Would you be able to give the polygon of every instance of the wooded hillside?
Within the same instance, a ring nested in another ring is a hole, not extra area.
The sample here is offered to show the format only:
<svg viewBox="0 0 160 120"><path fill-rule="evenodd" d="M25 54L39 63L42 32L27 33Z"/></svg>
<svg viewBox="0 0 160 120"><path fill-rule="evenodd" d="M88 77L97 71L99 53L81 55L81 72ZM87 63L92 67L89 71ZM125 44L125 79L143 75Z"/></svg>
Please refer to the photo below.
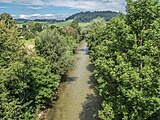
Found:
<svg viewBox="0 0 160 120"><path fill-rule="evenodd" d="M104 18L106 21L110 20L112 18L117 16L119 14L117 12L107 11L99 11L91 12L87 11L89 12L83 12L77 13L73 15L72 15L65 19L68 20L73 19L78 22L89 22L94 19L98 17Z"/></svg>

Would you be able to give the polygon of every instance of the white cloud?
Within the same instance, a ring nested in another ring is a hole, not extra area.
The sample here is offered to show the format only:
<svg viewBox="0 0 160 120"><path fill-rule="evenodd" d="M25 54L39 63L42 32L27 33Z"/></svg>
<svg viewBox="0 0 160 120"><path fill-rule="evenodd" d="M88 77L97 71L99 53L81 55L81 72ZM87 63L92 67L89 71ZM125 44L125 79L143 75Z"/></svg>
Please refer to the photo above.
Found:
<svg viewBox="0 0 160 120"><path fill-rule="evenodd" d="M88 1L80 0L74 1L76 0L66 0L65 2L62 0L58 0L54 1L50 1L50 4L56 6L67 7L75 9L91 10L102 10L100 11L104 10L119 11L124 12L125 10L124 4L124 0L100 0L101 1L97 0L92 0Z"/></svg>
<svg viewBox="0 0 160 120"><path fill-rule="evenodd" d="M11 15L14 19L15 18L18 16L13 14Z"/></svg>
<svg viewBox="0 0 160 120"><path fill-rule="evenodd" d="M55 19L59 20L64 19L70 15L68 14L33 14L29 15L25 14L20 14L22 15L12 15L12 17L18 19L16 18L25 19L32 19L30 20L39 19Z"/></svg>
<svg viewBox="0 0 160 120"><path fill-rule="evenodd" d="M12 0L11 4L12 3L14 4L27 5L45 5L45 4L44 0Z"/></svg>
<svg viewBox="0 0 160 120"><path fill-rule="evenodd" d="M0 2L8 3L12 3L12 0L0 0Z"/></svg>
<svg viewBox="0 0 160 120"><path fill-rule="evenodd" d="M0 9L4 9L8 7L5 6L0 6Z"/></svg>
<svg viewBox="0 0 160 120"><path fill-rule="evenodd" d="M49 6L54 6L67 7L75 9L90 10L104 10L119 11L123 12L125 11L125 7L124 6L125 0L0 0L0 2L10 3L24 5L32 5Z"/></svg>
<svg viewBox="0 0 160 120"><path fill-rule="evenodd" d="M33 10L39 10L44 8L42 7L36 7L30 6L26 8Z"/></svg>

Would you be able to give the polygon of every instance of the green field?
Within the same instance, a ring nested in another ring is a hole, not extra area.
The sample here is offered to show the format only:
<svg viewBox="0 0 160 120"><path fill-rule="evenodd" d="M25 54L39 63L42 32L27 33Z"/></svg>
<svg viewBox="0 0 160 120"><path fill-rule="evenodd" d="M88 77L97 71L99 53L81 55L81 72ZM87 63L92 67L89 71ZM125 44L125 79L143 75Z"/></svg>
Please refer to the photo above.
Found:
<svg viewBox="0 0 160 120"><path fill-rule="evenodd" d="M51 23L45 22L37 22L45 25L50 25L48 26L53 25L60 27L64 27L68 26L72 23L73 19L69 20L62 22ZM84 27L88 25L90 23L83 23L85 22L81 23L83 22L79 23L80 28L81 27ZM17 26L22 26L24 24L28 24L26 23L18 23Z"/></svg>
<svg viewBox="0 0 160 120"><path fill-rule="evenodd" d="M62 22L58 22L50 25L55 25L60 27L64 27L68 26L72 23L73 19L70 20ZM82 27L86 27L89 23L82 22L78 24L80 25L78 26Z"/></svg>
<svg viewBox="0 0 160 120"><path fill-rule="evenodd" d="M35 39L31 39L29 40L22 40L25 45L35 45Z"/></svg>
<svg viewBox="0 0 160 120"><path fill-rule="evenodd" d="M82 22L80 23L79 24L80 27L85 27L89 25L89 23Z"/></svg>
<svg viewBox="0 0 160 120"><path fill-rule="evenodd" d="M55 25L61 27L65 26L63 27L69 26L72 22L74 20L69 20L67 21L54 23L50 25Z"/></svg>

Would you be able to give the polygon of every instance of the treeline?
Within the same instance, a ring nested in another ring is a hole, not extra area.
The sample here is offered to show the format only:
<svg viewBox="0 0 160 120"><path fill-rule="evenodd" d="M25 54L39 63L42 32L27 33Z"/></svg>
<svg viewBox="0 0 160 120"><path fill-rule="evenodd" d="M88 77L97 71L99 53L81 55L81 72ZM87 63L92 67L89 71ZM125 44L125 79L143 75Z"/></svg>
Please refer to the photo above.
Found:
<svg viewBox="0 0 160 120"><path fill-rule="evenodd" d="M35 39L35 38L37 34L37 33L49 28L50 29L57 29L61 30L60 29L58 26L54 25L49 25L37 22L30 21L26 24L21 25L23 26L18 26L18 29L21 33L21 38L27 40ZM77 39L78 39L79 36L80 38L80 29L81 29L78 24L77 22L73 21L70 23L71 24L65 27L63 27L63 31L65 31L73 37Z"/></svg>
<svg viewBox="0 0 160 120"><path fill-rule="evenodd" d="M124 15L120 14L117 18L114 18L108 22L103 19L97 19L92 21L89 26L87 31L85 31L88 44L90 51L91 58L96 68L95 75L98 83L98 87L99 93L102 98L102 103L101 101L102 108L99 112L99 117L104 120L160 120L160 55L160 16L159 11L160 3L156 0L128 0L126 8L127 13Z"/></svg>
<svg viewBox="0 0 160 120"><path fill-rule="evenodd" d="M74 19L74 21L79 22L89 22L94 19L99 17L103 18L107 21L108 21L114 17L115 17L119 14L117 12L107 11L97 11L93 12L87 11L89 12L83 12L77 13L68 17L68 18L65 19L67 20Z"/></svg>
<svg viewBox="0 0 160 120"><path fill-rule="evenodd" d="M21 33L21 38L25 39L26 40L35 39L37 32L41 32L44 28L44 25L40 23L30 22L32 21L28 22L28 24L24 25L23 24L20 28L19 26L18 28Z"/></svg>
<svg viewBox="0 0 160 120"><path fill-rule="evenodd" d="M50 23L63 22L65 20L61 20L51 19L37 19L33 20L23 19L15 19L16 23L18 24L22 24L27 23L32 21L33 22L43 22Z"/></svg>
<svg viewBox="0 0 160 120"><path fill-rule="evenodd" d="M15 22L9 14L1 14L0 17L0 116L1 120L32 120L36 119L39 111L45 108L47 104L51 103L56 97L56 90L59 85L62 75L65 75L68 70L72 68L72 64L74 59L73 56L73 51L76 46L77 39L74 35L74 39L70 33L63 29L57 27L47 28L41 32L37 32L36 37L35 43L35 47L33 50L29 51L20 38L22 33L16 25Z"/></svg>

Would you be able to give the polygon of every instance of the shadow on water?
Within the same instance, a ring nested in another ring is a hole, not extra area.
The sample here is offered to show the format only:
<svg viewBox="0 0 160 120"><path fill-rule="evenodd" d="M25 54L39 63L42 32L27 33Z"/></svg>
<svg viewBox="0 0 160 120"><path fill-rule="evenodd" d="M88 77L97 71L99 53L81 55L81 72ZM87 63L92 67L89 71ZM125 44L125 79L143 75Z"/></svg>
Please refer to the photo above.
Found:
<svg viewBox="0 0 160 120"><path fill-rule="evenodd" d="M67 77L66 79L66 83L70 83L75 81L79 78L77 77Z"/></svg>
<svg viewBox="0 0 160 120"><path fill-rule="evenodd" d="M93 75L89 76L90 80L91 81L88 81L89 86L90 84L90 89L93 89L96 94L98 94L98 91L96 89L96 81L94 76Z"/></svg>
<svg viewBox="0 0 160 120"><path fill-rule="evenodd" d="M87 94L86 101L84 102L82 108L83 106L83 110L79 115L80 120L100 120L98 117L98 111L101 107L100 106L100 97L98 96L98 92L95 87L97 82L96 81L96 80L93 74L92 73L89 77L90 81L89 79L88 84L90 85L90 89L93 89L95 93L95 95L91 94ZM88 71L92 72L96 69L95 68L93 64L89 64L86 68Z"/></svg>
<svg viewBox="0 0 160 120"><path fill-rule="evenodd" d="M94 72L95 68L93 64L89 64L86 68L88 71L93 72Z"/></svg>
<svg viewBox="0 0 160 120"><path fill-rule="evenodd" d="M65 83L70 83L75 81L79 78L77 77L69 77L68 75L64 75L62 78L62 81L60 82Z"/></svg>
<svg viewBox="0 0 160 120"><path fill-rule="evenodd" d="M97 84L97 82L95 78L93 73L95 69L94 65L92 64L88 64L90 65L86 66L86 69L92 73L89 77L90 81L88 81L88 84L90 84L90 88L93 89L96 94L98 94L96 88L95 88Z"/></svg>
<svg viewBox="0 0 160 120"><path fill-rule="evenodd" d="M87 95L85 103L83 105L83 110L79 115L80 120L99 120L98 116L97 118L98 114L98 110L100 109L99 101L98 97L92 94L88 95Z"/></svg>

